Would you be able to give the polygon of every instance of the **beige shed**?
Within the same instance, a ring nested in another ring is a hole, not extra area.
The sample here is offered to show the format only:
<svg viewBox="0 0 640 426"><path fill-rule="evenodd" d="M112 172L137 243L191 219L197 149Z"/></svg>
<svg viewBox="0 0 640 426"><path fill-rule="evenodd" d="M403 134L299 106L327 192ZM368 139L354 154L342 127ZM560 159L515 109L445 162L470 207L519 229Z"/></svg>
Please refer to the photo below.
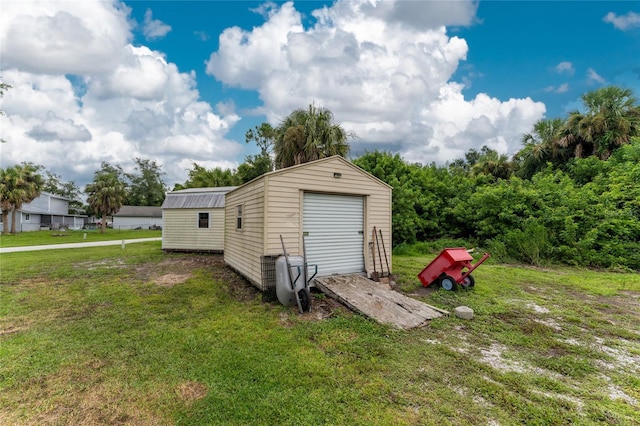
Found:
<svg viewBox="0 0 640 426"><path fill-rule="evenodd" d="M392 187L338 155L271 172L245 184L226 194L225 205L225 228L224 259L227 264L250 280L253 284L263 291L275 289L275 261L283 252L280 238L282 234L289 255L303 255L303 234L309 263L318 265L318 275L361 273L370 276L373 271L372 252L372 230L374 226L382 231L388 257L391 265L391 205ZM381 267L376 256L377 270Z"/></svg>
<svg viewBox="0 0 640 426"><path fill-rule="evenodd" d="M166 196L162 206L162 218L163 222L162 237L162 249L172 251L219 252L224 251L225 194L237 187L210 187L208 188L192 188L170 192Z"/></svg>

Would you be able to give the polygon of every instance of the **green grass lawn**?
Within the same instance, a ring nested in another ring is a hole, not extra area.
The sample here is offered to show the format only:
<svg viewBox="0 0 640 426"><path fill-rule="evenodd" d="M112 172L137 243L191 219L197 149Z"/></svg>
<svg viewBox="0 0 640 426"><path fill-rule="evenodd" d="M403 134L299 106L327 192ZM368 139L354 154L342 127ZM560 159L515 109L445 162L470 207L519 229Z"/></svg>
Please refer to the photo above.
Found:
<svg viewBox="0 0 640 426"><path fill-rule="evenodd" d="M0 234L0 248L11 247L43 245L103 241L129 239L162 237L162 230L128 230L106 229L104 234L97 230L42 231L24 232L14 234Z"/></svg>
<svg viewBox="0 0 640 426"><path fill-rule="evenodd" d="M447 316L419 329L399 331L364 318L316 293L311 313L300 315L295 309L263 301L260 293L223 265L221 256L163 253L158 242L95 248L2 254L0 265L0 424L89 424L372 425L603 424L640 425L640 276L566 268L540 269L485 263L475 273L475 289L453 292L420 288L416 275L431 258L394 256L394 266L403 291L432 305L451 310L458 305L472 306L476 315L470 322Z"/></svg>

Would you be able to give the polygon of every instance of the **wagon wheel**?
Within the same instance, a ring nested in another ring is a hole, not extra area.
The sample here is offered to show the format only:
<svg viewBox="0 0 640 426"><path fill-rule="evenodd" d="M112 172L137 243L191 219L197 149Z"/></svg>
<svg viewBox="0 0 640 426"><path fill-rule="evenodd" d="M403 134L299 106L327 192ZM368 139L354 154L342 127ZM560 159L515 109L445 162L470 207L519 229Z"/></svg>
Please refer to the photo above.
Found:
<svg viewBox="0 0 640 426"><path fill-rule="evenodd" d="M456 291L457 289L457 285L456 280L452 277L448 275L444 275L440 280L441 286L444 290L451 291Z"/></svg>
<svg viewBox="0 0 640 426"><path fill-rule="evenodd" d="M466 276L461 284L463 288L469 288L474 287L475 283L475 280L473 276L469 274L467 277Z"/></svg>

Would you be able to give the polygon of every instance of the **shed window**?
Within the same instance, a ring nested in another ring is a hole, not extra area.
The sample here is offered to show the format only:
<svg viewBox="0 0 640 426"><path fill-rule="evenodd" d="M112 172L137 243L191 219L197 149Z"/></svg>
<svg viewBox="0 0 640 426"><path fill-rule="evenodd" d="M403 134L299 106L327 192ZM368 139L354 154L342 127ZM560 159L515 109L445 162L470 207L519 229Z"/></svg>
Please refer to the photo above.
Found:
<svg viewBox="0 0 640 426"><path fill-rule="evenodd" d="M199 213L198 224L198 228L209 228L209 213Z"/></svg>
<svg viewBox="0 0 640 426"><path fill-rule="evenodd" d="M237 208L236 229L238 230L242 230L243 228L243 205L238 205Z"/></svg>
<svg viewBox="0 0 640 426"><path fill-rule="evenodd" d="M25 221L28 222L30 221L30 215L31 214L27 213L25 215Z"/></svg>

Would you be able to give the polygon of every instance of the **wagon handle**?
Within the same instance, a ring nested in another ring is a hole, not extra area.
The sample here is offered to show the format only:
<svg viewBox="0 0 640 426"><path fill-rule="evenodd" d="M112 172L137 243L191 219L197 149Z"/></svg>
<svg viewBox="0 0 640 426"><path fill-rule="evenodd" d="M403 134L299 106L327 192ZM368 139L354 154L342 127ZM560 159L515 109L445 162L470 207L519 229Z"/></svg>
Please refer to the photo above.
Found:
<svg viewBox="0 0 640 426"><path fill-rule="evenodd" d="M491 256L490 255L487 251L480 260L473 265L470 265L467 271L461 277L458 283L462 283L467 276L468 276L478 267Z"/></svg>

